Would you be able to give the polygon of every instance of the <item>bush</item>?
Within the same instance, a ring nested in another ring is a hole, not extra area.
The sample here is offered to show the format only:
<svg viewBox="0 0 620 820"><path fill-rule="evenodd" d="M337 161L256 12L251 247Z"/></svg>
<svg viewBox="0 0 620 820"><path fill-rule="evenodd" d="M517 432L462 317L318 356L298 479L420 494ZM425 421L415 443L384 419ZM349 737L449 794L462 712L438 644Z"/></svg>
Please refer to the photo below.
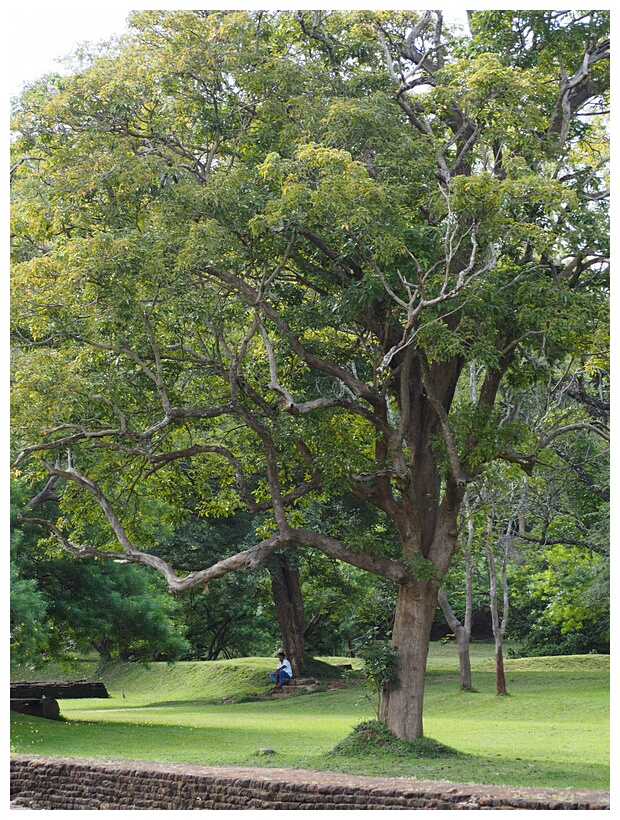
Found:
<svg viewBox="0 0 620 820"><path fill-rule="evenodd" d="M397 649L391 646L388 641L370 640L361 646L357 655L364 661L363 670L368 684L374 689L377 696L377 705L376 709L377 717L380 713L382 700L384 692L389 684L398 685L398 677L396 673Z"/></svg>

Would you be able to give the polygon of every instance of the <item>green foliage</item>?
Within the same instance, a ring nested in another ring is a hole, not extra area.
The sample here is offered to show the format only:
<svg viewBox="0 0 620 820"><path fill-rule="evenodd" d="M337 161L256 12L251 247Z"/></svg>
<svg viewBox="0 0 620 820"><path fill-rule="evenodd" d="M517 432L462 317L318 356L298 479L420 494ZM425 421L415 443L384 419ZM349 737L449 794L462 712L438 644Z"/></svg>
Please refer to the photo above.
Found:
<svg viewBox="0 0 620 820"><path fill-rule="evenodd" d="M243 657L252 649L267 654L278 641L277 621L265 611L266 607L257 602L257 594L254 583L244 583L246 578L236 575L224 579L204 593L193 591L181 594L178 599L178 612L175 619L177 624L183 628L183 634L190 647L183 655L184 659L209 660Z"/></svg>
<svg viewBox="0 0 620 820"><path fill-rule="evenodd" d="M522 653L535 655L572 654L594 651L604 653L609 651L610 629L610 564L609 449L589 433L582 432L557 444L549 455L549 468L541 467L527 483L526 519L528 540L516 541L514 559L509 572L511 595L510 632L522 641ZM588 393L584 393L584 399L590 400Z"/></svg>
<svg viewBox="0 0 620 820"><path fill-rule="evenodd" d="M255 573L236 573L228 575L204 589L191 589L176 596L176 621L190 646L183 659L210 660L247 656L251 651L270 652L278 641L277 621L272 611L271 593L266 573L260 571ZM186 511L183 519L166 531L159 533L157 554L180 570L190 571L194 566L214 563L219 555L233 544L239 548L254 543L255 529L261 526L262 516L252 517L242 512L226 517L204 519L193 511Z"/></svg>
<svg viewBox="0 0 620 820"><path fill-rule="evenodd" d="M39 589L35 579L22 579L17 568L12 561L10 567L10 620L11 666L37 663L47 652L49 647L48 640L50 625L47 615L49 606L45 596Z"/></svg>
<svg viewBox="0 0 620 820"><path fill-rule="evenodd" d="M549 547L530 557L528 564L514 569L511 575L511 635L520 641L519 655L572 655L591 652L609 654L610 641L609 561L583 549L556 546Z"/></svg>
<svg viewBox="0 0 620 820"><path fill-rule="evenodd" d="M559 54L566 60L574 61L575 47L595 43L608 32L609 12L605 10L590 11L585 14L572 11L542 10L519 10L515 11L472 11L471 24L474 34L474 43L480 48L498 51L506 64L529 66L545 61L550 61ZM572 62L567 62L566 71L574 70L577 66Z"/></svg>
<svg viewBox="0 0 620 820"><path fill-rule="evenodd" d="M392 647L388 641L383 641L372 638L360 646L357 653L364 663L363 669L367 683L375 692L377 699L376 714L380 714L383 697L388 686L398 686L398 677L396 667L398 656L398 647Z"/></svg>
<svg viewBox="0 0 620 820"><path fill-rule="evenodd" d="M416 554L414 556L404 558L404 562L413 578L417 580L425 580L437 577L437 569L432 562L420 555Z"/></svg>
<svg viewBox="0 0 620 820"><path fill-rule="evenodd" d="M409 332L431 362L472 361L491 369L499 367L504 348L517 352L505 378L521 390L547 377L546 359L570 355L583 343L584 318L601 314L601 294L593 287L582 293L554 269L554 259L582 251L584 243L605 246L606 207L582 188L603 183L604 172L589 173L605 161L605 133L597 121L584 126L590 136L559 171L540 146L553 104L559 57L570 66L604 33L605 13L473 12L471 42L447 39L444 63L418 105L434 126L426 133L407 120L392 87L382 43L395 47L419 19L418 12L331 12L320 15L324 39L309 37L292 13L145 11L132 15L132 31L123 46L90 55L72 78L41 80L25 92L15 109L14 254L13 299L18 346L14 378L15 421L23 441L39 442L67 424L116 428L120 412L134 432L158 422L162 385L174 407L212 406L228 400L231 357L253 320L245 295L207 284L210 268L222 268L255 287L267 275L269 303L308 350L341 366L353 365L364 382L375 384L387 337L399 338L421 293L429 304ZM241 506L231 464L215 453L193 457L185 467L171 464L147 475L131 443L128 450L74 447L75 457L114 493L162 497L174 508L190 495L201 515L231 515ZM324 411L301 419L279 418L272 424L282 469L294 484L301 465L289 444L300 436L307 442L322 473L324 495L342 491L350 471L372 468L377 432L364 416ZM472 409L459 402L451 407L451 422L472 474L510 447L528 442L525 426L498 422L498 411L485 404ZM260 444L230 419L215 424L177 424L154 442L160 450L228 441L254 479L255 497L264 500ZM272 338L281 379L299 400L341 395L341 382L301 364L287 334L264 320ZM438 154L455 160L459 139L450 137L454 105L478 128L463 173L454 173L447 191L438 186L432 166ZM253 337L243 366L246 383L265 404L272 400L265 351ZM447 301L441 296L456 283L454 268L493 243L496 262ZM78 536L87 508L74 494L65 506ZM293 243L279 275L265 274ZM502 174L489 160L501 142ZM36 163L27 159L36 145L43 150ZM154 377L154 343L161 372Z"/></svg>
<svg viewBox="0 0 620 820"><path fill-rule="evenodd" d="M119 658L145 661L159 659L176 660L185 654L189 645L174 622L177 609L175 603L167 594L159 576L141 567L127 567L85 559L79 562L68 557L37 561L36 575L48 602L48 612L53 623L48 636L50 649L60 655L68 646L83 650L93 647L105 658Z"/></svg>
<svg viewBox="0 0 620 820"><path fill-rule="evenodd" d="M331 654L335 651L344 656L355 654L359 641L373 629L379 637L389 634L392 630L396 599L396 592L393 584L353 568L347 568L330 559L321 560L320 556L309 556L302 568L302 589L307 626L304 637L305 647L313 654Z"/></svg>
<svg viewBox="0 0 620 820"><path fill-rule="evenodd" d="M11 534L11 650L13 662L37 664L47 656L61 659L68 650L84 651L94 648L104 658L130 658L140 660L163 658L175 661L188 650L188 645L175 622L179 608L166 592L164 582L158 574L144 567L128 566L86 558L78 561L60 551L54 542L50 549L40 537L40 528L27 524L18 530L14 519ZM20 482L12 482L11 490L16 512L19 508L25 491Z"/></svg>

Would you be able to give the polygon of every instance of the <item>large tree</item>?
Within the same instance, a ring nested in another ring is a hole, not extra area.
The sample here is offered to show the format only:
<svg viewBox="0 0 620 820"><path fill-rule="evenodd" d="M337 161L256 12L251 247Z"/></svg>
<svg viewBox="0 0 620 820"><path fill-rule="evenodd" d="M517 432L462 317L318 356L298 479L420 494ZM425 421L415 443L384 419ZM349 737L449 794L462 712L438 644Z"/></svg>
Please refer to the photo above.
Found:
<svg viewBox="0 0 620 820"><path fill-rule="evenodd" d="M54 476L63 515L50 530L74 555L112 555L159 568L173 591L204 585L235 569L252 569L283 548L309 547L390 580L399 587L392 641L398 652L397 679L386 691L380 716L399 738L421 736L425 664L438 590L458 546L456 519L467 484L493 459L508 459L531 471L542 448L573 428L601 428L578 403L538 431L519 423L518 405L499 401L504 384L515 394L547 376L558 362L580 361L592 347L607 298L606 131L609 44L606 12L471 12L471 37L448 32L441 12L149 12L133 13L130 35L106 51L82 55L70 78L50 77L28 89L14 107L14 303L16 468L38 479ZM163 561L140 507L155 497L172 511L189 496L203 515L225 515L243 506L262 518L255 545L188 574ZM324 526L310 526L304 511L313 498L349 494L379 509L390 523L385 542L362 548ZM102 521L109 525L109 539L93 537Z"/></svg>

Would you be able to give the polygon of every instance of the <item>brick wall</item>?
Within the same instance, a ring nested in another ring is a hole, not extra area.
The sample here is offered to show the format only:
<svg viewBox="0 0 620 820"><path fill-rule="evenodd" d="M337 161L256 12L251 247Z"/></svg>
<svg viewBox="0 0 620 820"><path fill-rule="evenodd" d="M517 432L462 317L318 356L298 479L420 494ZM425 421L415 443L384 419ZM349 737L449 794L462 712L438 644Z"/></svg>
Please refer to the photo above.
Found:
<svg viewBox="0 0 620 820"><path fill-rule="evenodd" d="M264 768L250 769L155 763L15 756L11 760L11 798L13 806L57 810L155 810L318 809L374 809L529 809L609 809L609 793L527 789L506 789L413 781L401 779L357 777L339 774Z"/></svg>

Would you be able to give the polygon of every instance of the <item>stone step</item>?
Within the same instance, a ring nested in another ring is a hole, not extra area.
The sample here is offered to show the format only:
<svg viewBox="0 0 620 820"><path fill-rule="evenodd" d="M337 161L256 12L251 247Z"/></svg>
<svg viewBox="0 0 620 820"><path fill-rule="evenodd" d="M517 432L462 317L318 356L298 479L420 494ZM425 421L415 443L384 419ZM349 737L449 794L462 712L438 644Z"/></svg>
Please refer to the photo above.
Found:
<svg viewBox="0 0 620 820"><path fill-rule="evenodd" d="M293 687L298 686L302 686L316 685L317 683L316 679L312 678L291 678L293 679L288 679L283 682L283 685Z"/></svg>
<svg viewBox="0 0 620 820"><path fill-rule="evenodd" d="M272 690L268 695L275 697L294 697L299 695L303 692L311 692L315 690L316 686L311 684L310 686L300 687L283 687L279 689Z"/></svg>

